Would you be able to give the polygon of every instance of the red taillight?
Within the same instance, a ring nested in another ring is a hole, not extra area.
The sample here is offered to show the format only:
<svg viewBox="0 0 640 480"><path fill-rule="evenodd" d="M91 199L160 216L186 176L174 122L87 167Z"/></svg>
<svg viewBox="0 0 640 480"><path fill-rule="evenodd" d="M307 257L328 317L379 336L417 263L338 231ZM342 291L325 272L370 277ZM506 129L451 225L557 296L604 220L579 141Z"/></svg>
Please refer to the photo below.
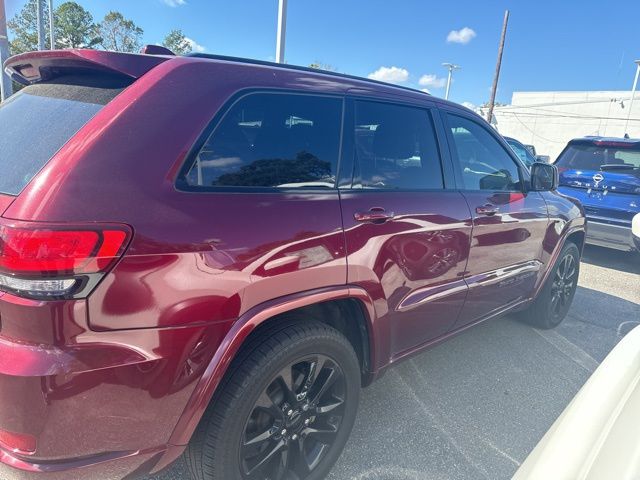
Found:
<svg viewBox="0 0 640 480"><path fill-rule="evenodd" d="M109 267L123 246L127 236L126 232L119 230L105 230L101 231L83 230L41 230L28 228L0 227L0 270L13 273L64 274L98 273Z"/></svg>
<svg viewBox="0 0 640 480"><path fill-rule="evenodd" d="M123 252L130 235L129 231L126 227L96 226L77 228L36 224L25 222L0 222L0 287L20 292L41 291L43 295L51 296L62 290L69 290L80 283L80 278L102 273L108 270Z"/></svg>
<svg viewBox="0 0 640 480"><path fill-rule="evenodd" d="M33 436L11 432L0 429L0 447L11 452L21 454L32 455L36 450L36 440Z"/></svg>

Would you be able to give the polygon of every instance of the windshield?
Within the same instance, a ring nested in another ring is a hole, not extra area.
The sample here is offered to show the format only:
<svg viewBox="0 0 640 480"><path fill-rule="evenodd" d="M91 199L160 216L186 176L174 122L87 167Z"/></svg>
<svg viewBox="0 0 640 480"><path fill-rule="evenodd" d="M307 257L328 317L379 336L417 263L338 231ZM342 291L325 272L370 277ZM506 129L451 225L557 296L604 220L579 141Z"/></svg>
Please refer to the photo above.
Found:
<svg viewBox="0 0 640 480"><path fill-rule="evenodd" d="M25 88L0 105L0 193L17 195L46 164L51 157L85 124L126 86L124 80L105 77L84 77L62 77L51 83L31 85Z"/></svg>
<svg viewBox="0 0 640 480"><path fill-rule="evenodd" d="M585 144L571 144L565 149L557 160L556 165L565 169L598 170L607 165L615 165L626 166L631 170L640 168L640 147L601 146Z"/></svg>

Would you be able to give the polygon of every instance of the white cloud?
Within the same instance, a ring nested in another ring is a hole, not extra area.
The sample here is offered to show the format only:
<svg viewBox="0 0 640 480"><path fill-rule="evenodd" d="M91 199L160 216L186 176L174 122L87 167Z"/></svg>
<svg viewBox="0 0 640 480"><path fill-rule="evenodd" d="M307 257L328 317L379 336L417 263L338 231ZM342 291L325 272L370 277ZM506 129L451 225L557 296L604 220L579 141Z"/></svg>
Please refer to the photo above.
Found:
<svg viewBox="0 0 640 480"><path fill-rule="evenodd" d="M424 87L439 88L443 88L446 84L446 79L437 77L437 75L433 74L424 74L419 80L419 85Z"/></svg>
<svg viewBox="0 0 640 480"><path fill-rule="evenodd" d="M474 111L477 109L477 106L474 104L470 102L465 102L467 101L463 102L462 101L462 105L467 108Z"/></svg>
<svg viewBox="0 0 640 480"><path fill-rule="evenodd" d="M385 67L383 66L374 72L369 74L368 77L370 79L382 81L392 83L402 83L407 81L409 77L409 73L406 69L393 66L391 67Z"/></svg>
<svg viewBox="0 0 640 480"><path fill-rule="evenodd" d="M421 91L427 93L427 94L431 94L431 91L430 90L426 88L422 88Z"/></svg>
<svg viewBox="0 0 640 480"><path fill-rule="evenodd" d="M203 53L206 49L205 47L199 44L195 41L189 37L185 37L185 41L191 46L193 52L198 53Z"/></svg>
<svg viewBox="0 0 640 480"><path fill-rule="evenodd" d="M447 43L454 43L465 44L469 43L472 39L476 37L476 32L472 29L468 27L465 27L459 30L454 30L450 31L447 37Z"/></svg>
<svg viewBox="0 0 640 480"><path fill-rule="evenodd" d="M167 5L171 7L176 7L186 5L186 0L163 0L163 2Z"/></svg>

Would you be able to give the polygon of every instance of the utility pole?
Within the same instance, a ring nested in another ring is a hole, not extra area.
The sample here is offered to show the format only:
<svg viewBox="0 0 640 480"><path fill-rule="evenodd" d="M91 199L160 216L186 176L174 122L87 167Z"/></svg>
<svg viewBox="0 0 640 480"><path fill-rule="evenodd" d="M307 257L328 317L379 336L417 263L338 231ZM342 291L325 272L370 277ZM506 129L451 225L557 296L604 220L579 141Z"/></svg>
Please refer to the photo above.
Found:
<svg viewBox="0 0 640 480"><path fill-rule="evenodd" d="M632 88L631 97L630 103L624 130L624 135L628 137L628 126L632 112L633 104L634 104L635 94L640 76L640 60L636 60L635 62L637 66L635 77Z"/></svg>
<svg viewBox="0 0 640 480"><path fill-rule="evenodd" d="M497 62L496 69L491 91L491 95L487 115L487 121L491 124L495 102L496 95L498 86L498 82L501 68L502 59L505 41L508 23L509 15L509 10L506 10L505 12L500 42L499 46Z"/></svg>
<svg viewBox="0 0 640 480"><path fill-rule="evenodd" d="M287 20L287 0L279 0L278 17L277 31L276 54L276 63L284 63L285 59L286 22Z"/></svg>
<svg viewBox="0 0 640 480"><path fill-rule="evenodd" d="M55 26L54 11L53 0L48 0L49 16L50 39L50 49L55 51Z"/></svg>
<svg viewBox="0 0 640 480"><path fill-rule="evenodd" d="M37 0L37 18L38 40L38 50L45 50L45 35L44 12L44 6L43 2L46 0Z"/></svg>
<svg viewBox="0 0 640 480"><path fill-rule="evenodd" d="M445 100L449 99L450 88L452 80L452 74L454 70L462 68L460 66L450 63L443 63L442 66L446 67L448 70L448 75L445 94Z"/></svg>
<svg viewBox="0 0 640 480"><path fill-rule="evenodd" d="M12 93L12 83L10 78L5 73L3 67L4 62L9 58L9 49L7 28L6 21L6 14L4 0L0 0L0 101L2 101L9 97Z"/></svg>

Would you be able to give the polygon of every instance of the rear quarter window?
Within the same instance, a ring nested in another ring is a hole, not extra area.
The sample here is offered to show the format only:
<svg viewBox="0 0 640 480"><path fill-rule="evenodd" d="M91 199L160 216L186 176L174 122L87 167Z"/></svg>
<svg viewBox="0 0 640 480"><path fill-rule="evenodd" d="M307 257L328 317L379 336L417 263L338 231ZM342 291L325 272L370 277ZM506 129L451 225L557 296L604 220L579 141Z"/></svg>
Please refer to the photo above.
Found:
<svg viewBox="0 0 640 480"><path fill-rule="evenodd" d="M95 76L84 75L60 77L51 82L28 86L0 105L0 193L18 195L64 144L68 142L87 122L131 82L119 77Z"/></svg>
<svg viewBox="0 0 640 480"><path fill-rule="evenodd" d="M339 98L292 93L259 92L248 94L236 101L225 114L186 168L178 184L189 189L234 188L335 188L342 122L343 100Z"/></svg>

